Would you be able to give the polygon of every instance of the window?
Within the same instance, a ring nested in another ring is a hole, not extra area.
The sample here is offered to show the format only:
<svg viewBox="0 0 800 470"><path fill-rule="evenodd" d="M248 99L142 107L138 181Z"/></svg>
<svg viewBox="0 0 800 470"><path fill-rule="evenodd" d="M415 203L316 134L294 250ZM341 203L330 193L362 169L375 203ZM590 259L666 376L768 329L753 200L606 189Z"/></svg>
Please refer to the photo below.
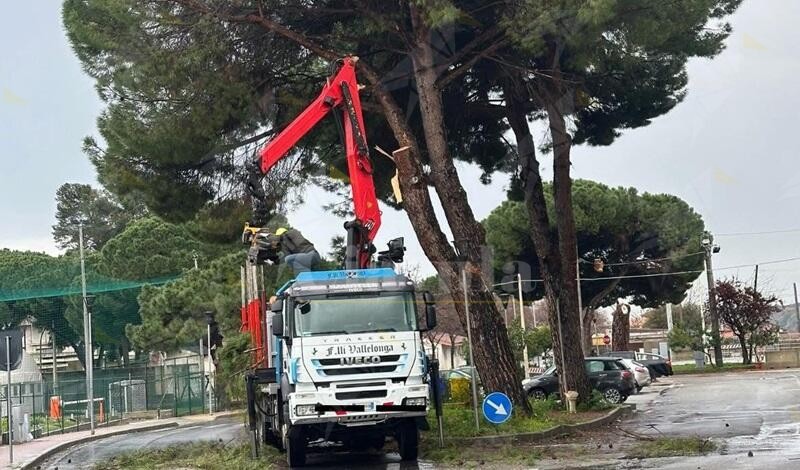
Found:
<svg viewBox="0 0 800 470"><path fill-rule="evenodd" d="M621 362L617 361L605 361L605 370L609 371L616 370L624 370L625 368L623 364Z"/></svg>
<svg viewBox="0 0 800 470"><path fill-rule="evenodd" d="M591 361L587 361L586 363L586 367L587 373L591 373L600 372L606 369L603 361L597 361L593 360Z"/></svg>
<svg viewBox="0 0 800 470"><path fill-rule="evenodd" d="M373 332L416 331L416 315L413 296L409 293L319 298L309 298L304 301L295 299L295 335L302 336L366 333Z"/></svg>

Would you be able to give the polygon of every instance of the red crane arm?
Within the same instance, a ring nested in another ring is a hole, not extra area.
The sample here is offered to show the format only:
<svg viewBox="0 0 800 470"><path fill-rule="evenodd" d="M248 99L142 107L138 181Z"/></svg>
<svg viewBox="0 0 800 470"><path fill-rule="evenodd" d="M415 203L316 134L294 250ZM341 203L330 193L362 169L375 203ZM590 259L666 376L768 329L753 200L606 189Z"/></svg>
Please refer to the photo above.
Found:
<svg viewBox="0 0 800 470"><path fill-rule="evenodd" d="M296 145L298 141L313 129L315 125L331 111L342 113L342 121L344 128L346 157L356 220L359 229L353 241L358 253L357 266L363 268L368 266L371 253L371 244L381 224L381 214L376 196L372 173L373 171L367 145L355 69L356 57L345 57L337 73L327 81L319 96L284 129L264 146L260 153L260 170L265 174Z"/></svg>

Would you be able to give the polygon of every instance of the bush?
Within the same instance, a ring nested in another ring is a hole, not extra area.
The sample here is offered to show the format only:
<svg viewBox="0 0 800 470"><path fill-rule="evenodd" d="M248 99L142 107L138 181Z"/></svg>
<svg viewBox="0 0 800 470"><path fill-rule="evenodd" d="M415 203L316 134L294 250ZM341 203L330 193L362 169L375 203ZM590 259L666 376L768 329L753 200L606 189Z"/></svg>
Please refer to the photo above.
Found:
<svg viewBox="0 0 800 470"><path fill-rule="evenodd" d="M454 378L449 380L450 398L452 402L467 404L471 402L471 385L470 380L463 378Z"/></svg>
<svg viewBox="0 0 800 470"><path fill-rule="evenodd" d="M558 404L555 396L551 395L551 396L544 400L530 400L531 405L534 413L534 416L539 417L546 417L548 413L554 410L559 410L563 408Z"/></svg>
<svg viewBox="0 0 800 470"><path fill-rule="evenodd" d="M577 411L602 411L607 410L613 407L615 405L610 404L604 397L602 393L596 390L592 390L591 397L586 401L579 403L577 407Z"/></svg>

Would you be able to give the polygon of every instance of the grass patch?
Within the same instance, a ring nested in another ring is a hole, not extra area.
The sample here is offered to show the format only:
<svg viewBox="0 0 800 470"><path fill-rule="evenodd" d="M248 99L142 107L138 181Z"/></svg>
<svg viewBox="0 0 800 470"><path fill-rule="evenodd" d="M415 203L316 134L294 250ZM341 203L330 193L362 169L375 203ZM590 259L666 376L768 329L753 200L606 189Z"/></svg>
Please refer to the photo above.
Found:
<svg viewBox="0 0 800 470"><path fill-rule="evenodd" d="M753 364L725 364L721 367L716 367L711 365L707 365L701 369L692 364L683 364L681 365L673 365L673 371L675 375L684 374L701 374L714 373L731 372L749 370L756 370L756 366Z"/></svg>
<svg viewBox="0 0 800 470"><path fill-rule="evenodd" d="M521 414L517 408L513 409L511 418L503 424L495 425L487 422L481 414L479 415L480 427L480 433L475 432L475 418L471 407L459 404L445 404L443 411L444 430L447 437L464 437L487 436L538 432L546 430L560 424L571 424L587 421L605 414L605 410L614 407L597 396L594 401L580 409L577 414L568 414L555 399L541 400L531 400L533 416L529 417ZM435 413L432 409L427 417L431 427L431 431L422 435L434 439L438 434L437 421Z"/></svg>
<svg viewBox="0 0 800 470"><path fill-rule="evenodd" d="M241 443L226 445L215 442L201 442L203 443L182 444L159 449L150 449L121 454L94 466L93 470L162 470L178 468L206 470L214 470L222 468L229 468L243 470L261 470L278 467L277 463L284 461L283 457L274 449L268 446L262 446L263 456L258 459L251 459L249 443Z"/></svg>
<svg viewBox="0 0 800 470"><path fill-rule="evenodd" d="M704 455L717 450L717 444L709 439L678 437L664 437L649 441L643 441L636 444L626 455L630 458L649 458Z"/></svg>

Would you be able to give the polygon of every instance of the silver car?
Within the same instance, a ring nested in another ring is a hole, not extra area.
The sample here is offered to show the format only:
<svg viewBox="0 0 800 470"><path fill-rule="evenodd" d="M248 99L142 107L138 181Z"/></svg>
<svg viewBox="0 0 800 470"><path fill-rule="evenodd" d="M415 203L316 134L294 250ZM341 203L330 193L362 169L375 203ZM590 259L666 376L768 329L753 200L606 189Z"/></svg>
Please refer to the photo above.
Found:
<svg viewBox="0 0 800 470"><path fill-rule="evenodd" d="M650 384L651 382L651 376L647 367L640 363L631 359L620 359L627 369L633 373L636 384L637 392L641 392L642 388Z"/></svg>

